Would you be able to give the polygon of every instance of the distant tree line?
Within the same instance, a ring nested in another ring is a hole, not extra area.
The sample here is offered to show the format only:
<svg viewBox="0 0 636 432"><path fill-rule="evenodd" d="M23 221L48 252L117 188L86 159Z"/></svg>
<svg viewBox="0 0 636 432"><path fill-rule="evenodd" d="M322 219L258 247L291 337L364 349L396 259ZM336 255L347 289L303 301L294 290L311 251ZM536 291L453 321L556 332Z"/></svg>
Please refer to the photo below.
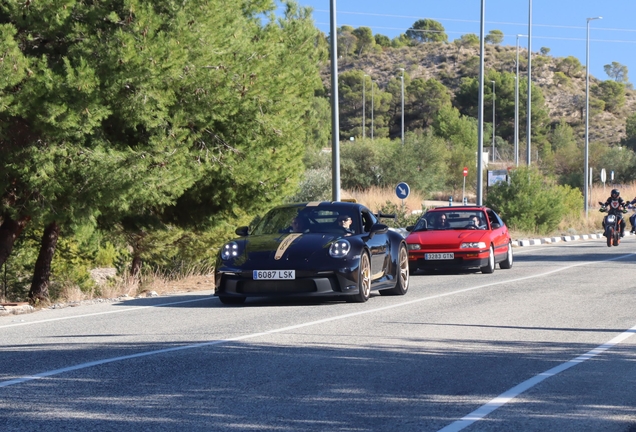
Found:
<svg viewBox="0 0 636 432"><path fill-rule="evenodd" d="M343 139L367 137L399 139L402 132L401 125L403 115L406 131L439 134L433 124L445 124L450 111L442 108L455 108L461 117L476 119L478 103L478 56L473 56L463 63L454 65L456 78L443 71L430 78L412 77L410 73L418 73L417 68L410 69L405 63L397 63L392 74L382 82L365 70L349 67L339 75L340 100L340 132ZM582 187L583 176L580 168L582 155L582 137L578 131L584 118L585 98L577 95L572 98L572 104L579 112L578 123L550 120L543 89L532 82L532 127L533 157L547 173L557 176L560 182L576 187ZM502 160L511 160L514 140L515 74L504 70L488 69L484 78L484 94L485 144L491 143L493 128L496 132L496 150ZM443 25L433 20L423 19L417 21L403 34L393 39L377 34L372 38L369 28L364 29L365 39L358 40L356 35L361 34L363 28L341 27L338 33L338 48L346 44L344 56L371 59L379 58L371 54L408 46L415 50L423 44L449 44ZM592 118L604 111L620 116L624 115L627 91L631 90L627 67L614 62L604 67L610 79L605 81L594 80L591 87L590 114ZM598 143L590 144L598 148L591 163L612 165L623 181L630 181L636 178L633 150L634 135L628 118L626 126L626 139L609 146ZM573 80L584 77L584 67L575 56L555 59L556 70L553 75L552 85L565 91L573 87ZM519 82L519 131L520 153L525 159L527 91L527 78L521 76ZM466 34L452 41L458 50L479 47L478 35ZM488 44L499 45L505 36L500 30L491 30L484 40ZM542 47L536 61L540 65L546 61L550 48ZM402 88L400 68L404 68L404 113L401 109ZM627 152L617 153L618 145L626 146ZM526 60L521 58L521 72L526 69ZM451 151L457 144L451 141L446 144ZM476 151L476 140L470 144L472 153ZM351 59L345 61L349 65L361 64ZM495 107L495 125L491 124ZM363 100L365 117L363 120Z"/></svg>

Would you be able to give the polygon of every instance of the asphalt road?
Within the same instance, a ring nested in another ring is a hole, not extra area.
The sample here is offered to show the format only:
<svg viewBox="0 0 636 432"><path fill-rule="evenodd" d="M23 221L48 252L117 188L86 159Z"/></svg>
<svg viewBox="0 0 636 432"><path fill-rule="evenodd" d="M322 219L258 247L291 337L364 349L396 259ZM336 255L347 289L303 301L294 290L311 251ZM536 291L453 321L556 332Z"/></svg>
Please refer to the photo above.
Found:
<svg viewBox="0 0 636 432"><path fill-rule="evenodd" d="M516 249L513 269L484 273L413 275L408 295L401 297L374 296L365 304L325 301L249 299L243 307L225 307L208 292L42 311L27 315L0 317L0 430L5 431L370 431L636 431L636 239L629 237L618 247L608 248L602 239Z"/></svg>

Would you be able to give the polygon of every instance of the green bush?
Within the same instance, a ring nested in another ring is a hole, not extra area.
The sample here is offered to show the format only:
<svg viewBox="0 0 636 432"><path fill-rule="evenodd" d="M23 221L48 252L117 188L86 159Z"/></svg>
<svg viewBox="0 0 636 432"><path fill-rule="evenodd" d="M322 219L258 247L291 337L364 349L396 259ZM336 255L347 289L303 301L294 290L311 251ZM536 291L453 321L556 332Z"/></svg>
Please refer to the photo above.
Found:
<svg viewBox="0 0 636 432"><path fill-rule="evenodd" d="M205 268L211 266L218 250L225 241L236 236L233 231L237 227L229 224L222 224L202 232L187 231L173 226L168 226L163 230L157 230L148 234L138 244L144 268L158 274L166 275L178 273L182 273L182 268ZM237 221L237 226L242 225L241 221Z"/></svg>
<svg viewBox="0 0 636 432"><path fill-rule="evenodd" d="M38 233L40 236L42 231L35 233L31 225L28 225L22 234L17 240L14 246L12 253L7 260L2 268L2 286L7 300L12 301L28 301L28 294L33 276L33 269L36 261L39 248L39 240Z"/></svg>
<svg viewBox="0 0 636 432"><path fill-rule="evenodd" d="M113 244L107 241L104 246L100 246L97 251L95 258L94 263L97 267L113 267L118 257L119 253Z"/></svg>
<svg viewBox="0 0 636 432"><path fill-rule="evenodd" d="M581 192L568 186L557 185L554 181L544 176L537 168L518 168L510 173L509 182L502 182L490 187L484 204L496 210L511 228L519 230L541 234L547 234L555 230L563 219L577 215L582 205Z"/></svg>
<svg viewBox="0 0 636 432"><path fill-rule="evenodd" d="M373 141L368 139L351 142L342 142L340 146L340 162L341 188L349 190L366 190L370 188L381 184L383 173L381 169L381 158L390 142L389 140L383 139Z"/></svg>
<svg viewBox="0 0 636 432"><path fill-rule="evenodd" d="M406 211L406 207L402 205L398 205L387 200L377 211L384 214L394 214L396 219L386 218L382 218L381 222L393 228L400 228L415 224L420 215L421 214L413 214Z"/></svg>
<svg viewBox="0 0 636 432"><path fill-rule="evenodd" d="M402 181L408 183L412 190L424 194L443 188L448 168L445 161L447 154L447 148L444 140L429 133L425 133L419 130L414 132L408 132L405 137L405 143L401 144L401 140L394 140L384 147L384 151L379 153L378 159L382 176L380 180L380 187L393 187Z"/></svg>
<svg viewBox="0 0 636 432"><path fill-rule="evenodd" d="M301 181L298 192L286 200L291 203L297 202L316 201L331 200L332 181L331 168L324 168L322 169L309 169L304 173L304 177Z"/></svg>

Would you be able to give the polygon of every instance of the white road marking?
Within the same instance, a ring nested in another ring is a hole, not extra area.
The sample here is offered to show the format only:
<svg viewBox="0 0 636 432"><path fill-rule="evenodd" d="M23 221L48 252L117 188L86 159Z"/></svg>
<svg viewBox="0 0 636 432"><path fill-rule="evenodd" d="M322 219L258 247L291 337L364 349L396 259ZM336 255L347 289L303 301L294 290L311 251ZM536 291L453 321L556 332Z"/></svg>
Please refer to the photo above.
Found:
<svg viewBox="0 0 636 432"><path fill-rule="evenodd" d="M125 308L118 310L101 312L89 314L77 315L65 317L47 319L35 321L14 323L0 326L0 329L18 326L51 322L72 319L103 315L126 312L156 307L160 307L202 301L213 299L214 298L210 296L201 299L187 300L167 303L163 303L155 305L133 307L129 308Z"/></svg>
<svg viewBox="0 0 636 432"><path fill-rule="evenodd" d="M636 333L636 325L630 329L624 332L607 342L580 356L537 375L523 382L501 394L461 419L439 430L438 432L456 432L461 430L482 419L497 409L506 404L521 394L545 380L598 355L618 344L622 342Z"/></svg>
<svg viewBox="0 0 636 432"><path fill-rule="evenodd" d="M281 328L230 338L158 350L150 351L124 356L109 358L39 373L34 375L21 377L14 379L0 382L0 388L7 387L64 373L110 363L137 358L190 349L212 346L225 343L256 338L325 323L402 307L422 302L454 295L477 290L484 288L542 277L580 266L622 259L636 254L631 253L625 255L600 261L582 262L559 268L539 274L485 284L441 294L412 300L382 307L355 312ZM153 306L137 307L137 309L149 308ZM187 302L188 301L172 303L174 304Z"/></svg>

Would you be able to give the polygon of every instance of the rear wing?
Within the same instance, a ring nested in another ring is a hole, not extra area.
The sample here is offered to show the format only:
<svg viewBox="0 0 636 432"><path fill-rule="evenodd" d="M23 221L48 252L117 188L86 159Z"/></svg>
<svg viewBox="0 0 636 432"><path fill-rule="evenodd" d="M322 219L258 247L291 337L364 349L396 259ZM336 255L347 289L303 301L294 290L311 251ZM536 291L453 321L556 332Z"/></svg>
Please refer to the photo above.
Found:
<svg viewBox="0 0 636 432"><path fill-rule="evenodd" d="M385 213L380 212L373 214L379 219L381 218L396 219L396 214L387 214Z"/></svg>

